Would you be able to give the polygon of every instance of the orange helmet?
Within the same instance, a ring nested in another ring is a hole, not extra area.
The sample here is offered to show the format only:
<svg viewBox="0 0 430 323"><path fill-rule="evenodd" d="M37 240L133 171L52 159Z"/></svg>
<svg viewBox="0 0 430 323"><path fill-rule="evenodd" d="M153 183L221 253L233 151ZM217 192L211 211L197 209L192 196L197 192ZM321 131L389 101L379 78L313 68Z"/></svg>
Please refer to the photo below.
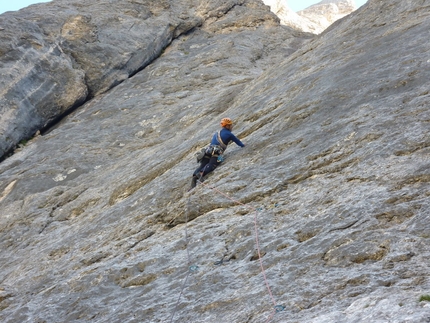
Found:
<svg viewBox="0 0 430 323"><path fill-rule="evenodd" d="M229 118L223 118L220 123L222 127L224 127L228 125L232 125L233 123L231 119Z"/></svg>

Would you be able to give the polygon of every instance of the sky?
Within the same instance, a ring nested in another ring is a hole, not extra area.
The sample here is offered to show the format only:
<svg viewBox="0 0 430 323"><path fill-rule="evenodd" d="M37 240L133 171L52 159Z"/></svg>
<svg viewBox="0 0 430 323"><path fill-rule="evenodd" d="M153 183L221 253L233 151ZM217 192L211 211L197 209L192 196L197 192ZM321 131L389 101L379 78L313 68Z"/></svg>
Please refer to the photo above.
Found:
<svg viewBox="0 0 430 323"><path fill-rule="evenodd" d="M32 4L45 2L49 2L51 0L0 0L0 14L5 12L8 11L15 11L28 6Z"/></svg>
<svg viewBox="0 0 430 323"><path fill-rule="evenodd" d="M0 7L0 14L9 11L15 11L35 3L49 2L49 0L1 0ZM289 8L296 12L306 8L312 5L320 2L322 0L286 0ZM367 2L367 0L354 0L357 7L361 6ZM93 0L88 0L91 1Z"/></svg>

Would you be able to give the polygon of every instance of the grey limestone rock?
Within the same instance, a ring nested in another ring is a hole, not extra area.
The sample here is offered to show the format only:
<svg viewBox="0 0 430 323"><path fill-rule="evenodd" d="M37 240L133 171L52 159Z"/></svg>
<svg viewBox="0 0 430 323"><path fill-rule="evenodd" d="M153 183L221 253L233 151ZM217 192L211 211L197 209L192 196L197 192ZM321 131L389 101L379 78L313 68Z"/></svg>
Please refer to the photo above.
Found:
<svg viewBox="0 0 430 323"><path fill-rule="evenodd" d="M320 34L333 23L351 13L356 9L355 4L353 0L332 0L322 1L296 13L288 7L288 2L285 0L262 0L266 5L270 7L271 11L277 15L280 19L281 24L306 32L309 32L315 34Z"/></svg>
<svg viewBox="0 0 430 323"><path fill-rule="evenodd" d="M0 159L21 141L30 139L39 129L43 131L66 113L91 98L107 91L141 70L161 54L174 38L200 25L206 20L224 14L233 8L242 4L244 0L212 1L204 4L196 0L168 1L112 1L91 3L83 0L56 0L55 2L45 3L23 9L17 12L8 12L0 15L0 72L2 76L0 86Z"/></svg>
<svg viewBox="0 0 430 323"><path fill-rule="evenodd" d="M199 25L173 37L159 56L108 91L100 91L41 136L35 137L0 164L0 321L7 323L36 322L235 322L428 322L430 304L421 297L430 293L428 260L430 256L429 115L429 1L372 1L332 25L318 37L280 25L277 17L260 1L222 2L181 2L185 11L201 12ZM234 132L247 146L228 145L225 162L192 191L187 192L196 163L193 154L206 144L226 115L235 121ZM70 9L65 1L53 1L47 8L58 15ZM115 1L142 5L136 14L147 12L153 4L140 1ZM50 38L61 32L52 20ZM70 58L71 71L79 70ZM20 11L15 17L30 13Z"/></svg>
<svg viewBox="0 0 430 323"><path fill-rule="evenodd" d="M353 12L356 8L354 0L324 0L296 13L306 21L309 21L308 25L311 26L306 31L318 34L322 33L326 29L332 24L336 21L348 15Z"/></svg>

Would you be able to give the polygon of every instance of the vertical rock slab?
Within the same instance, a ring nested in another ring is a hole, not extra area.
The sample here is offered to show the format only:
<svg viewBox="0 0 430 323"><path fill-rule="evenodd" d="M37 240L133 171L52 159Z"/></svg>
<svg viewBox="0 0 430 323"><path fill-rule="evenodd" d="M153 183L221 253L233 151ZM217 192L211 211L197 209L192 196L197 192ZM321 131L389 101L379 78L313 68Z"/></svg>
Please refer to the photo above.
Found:
<svg viewBox="0 0 430 323"><path fill-rule="evenodd" d="M85 101L88 91L84 81L85 75L84 70L76 69L73 65L72 59L65 53L60 45L47 39L43 29L36 21L32 21L18 15L7 13L0 16L0 71L1 75L0 82L0 158L9 150L22 140L31 137L38 130L44 127L71 108L80 104Z"/></svg>
<svg viewBox="0 0 430 323"><path fill-rule="evenodd" d="M167 239L175 244L167 251L173 257L167 257L157 231L164 231L165 222L183 223L183 190L188 185L190 171L195 165L193 151L199 144L206 145L208 131L218 127L218 119L233 103L236 96L251 82L276 63L285 59L313 37L280 25L278 18L259 1L200 1L190 3L190 9L205 20L201 26L188 30L194 24L183 19L172 33L174 38L157 59L125 81L108 91L99 94L71 113L49 133L38 137L0 164L0 259L5 260L0 276L0 291L4 290L0 320L10 323L24 320L41 321L92 321L130 322L135 314L137 322L152 321L151 298L157 303L162 302L164 310L170 312L171 298L159 299L159 279L172 279L165 274L181 272L170 262L181 263L183 242L167 231ZM74 46L94 46L94 22L99 18L73 15L60 28L56 26L53 11L46 31L52 37L62 31L64 53ZM148 254L146 259L130 266L117 257L126 257L143 246L151 248L156 240L163 260ZM98 70L120 56L104 57L100 54L101 62L93 62L85 71ZM75 67L87 66L80 49L72 61ZM176 298L175 287L166 282L166 286ZM209 210L217 205L211 202L202 211ZM117 301L125 304L118 312ZM216 248L222 247L223 241L217 241ZM171 314L158 316L163 320ZM196 211L190 218L201 214ZM104 31L97 29L99 37Z"/></svg>
<svg viewBox="0 0 430 323"><path fill-rule="evenodd" d="M194 0L170 1L127 0L90 3L82 0L68 1L61 0L29 7L16 12L10 12L0 15L0 72L2 76L0 86L0 159L22 140L26 140L39 130L46 128L67 112L85 101L114 87L152 62L174 38L201 24L212 16L226 12L243 1L235 0L217 1L207 4Z"/></svg>
<svg viewBox="0 0 430 323"><path fill-rule="evenodd" d="M35 322L120 323L161 322L265 322L273 316L273 322L361 322L368 321L427 322L429 302L419 301L430 288L428 272L429 246L429 92L428 31L430 26L428 1L374 1L331 26L325 33L316 37L279 25L275 16L259 1L193 3L193 8L204 20L203 24L174 39L159 57L142 70L109 91L101 93L62 120L52 131L35 139L0 164L0 321L7 323ZM187 192L196 163L193 154L209 140L224 115L235 119L234 131L247 147L228 147L225 162L193 191ZM259 244L266 275L275 303L271 300L259 265L254 234L255 222L259 232ZM70 20L70 25L81 24L82 31L92 29L92 20ZM274 313L274 304L283 306L285 310Z"/></svg>

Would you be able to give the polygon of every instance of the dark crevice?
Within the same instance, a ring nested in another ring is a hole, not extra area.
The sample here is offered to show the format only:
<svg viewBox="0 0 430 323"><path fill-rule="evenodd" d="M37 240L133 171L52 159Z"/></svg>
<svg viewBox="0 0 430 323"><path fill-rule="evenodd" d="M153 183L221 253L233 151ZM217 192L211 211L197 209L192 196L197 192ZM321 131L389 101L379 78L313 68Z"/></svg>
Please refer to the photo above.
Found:
<svg viewBox="0 0 430 323"><path fill-rule="evenodd" d="M344 230L349 228L356 224L359 220L360 219L357 219L350 223L348 223L339 227L333 228L328 231L330 232L338 230Z"/></svg>
<svg viewBox="0 0 430 323"><path fill-rule="evenodd" d="M147 67L155 62L164 52L167 48L171 45L172 41L178 38L182 35L186 35L192 33L198 27L194 27L182 33L181 33L175 37L173 37L162 47L157 51L154 52L148 61L143 63L141 67L138 68L130 73L127 79L113 83L110 87L98 95L106 94L105 93L113 89L125 81L131 78L137 74L142 71ZM62 114L56 117L45 125L40 131L41 135L46 135L57 127L63 119L75 111L86 103L97 96L92 95L92 90L88 87L88 93L87 97L83 100L77 103L72 107Z"/></svg>
<svg viewBox="0 0 430 323"><path fill-rule="evenodd" d="M96 95L93 94L91 88L88 87L88 93L87 97L75 103L71 108L47 122L45 125L31 136L21 138L21 141L27 141L33 138L39 131L42 136L48 134L59 126L64 119L88 102L94 98L111 90L126 80L131 78L156 61L172 43L173 41L181 36L188 35L194 32L202 25L204 21L201 21L188 29L184 29L181 33L179 26L170 31L171 33L171 39L167 41L165 45L161 47L153 53L151 57L138 68L130 73L127 79L114 83L103 92ZM0 156L0 163L14 154L15 150L19 147L20 143L18 143ZM233 9L238 4L235 4L229 8L225 8L224 15ZM71 53L70 52L70 57L72 61L76 62Z"/></svg>
<svg viewBox="0 0 430 323"><path fill-rule="evenodd" d="M70 108L63 113L57 116L48 122L45 126L40 129L40 133L42 136L47 134L53 130L59 125L62 120L71 114L90 100L88 96L85 99L81 100L76 103Z"/></svg>
<svg viewBox="0 0 430 323"><path fill-rule="evenodd" d="M39 130L42 136L48 134L55 129L61 124L61 121L91 100L97 96L91 95L91 91L88 87L88 94L86 98L77 102L70 108L63 113L57 116L46 123L43 127L33 134L33 135L21 138L21 142L23 141L27 141L33 138ZM130 74L126 80L132 77L143 70L161 56L166 48L170 45L173 39L164 47L148 62L147 62ZM19 148L20 143L18 143L12 147L0 156L0 163L12 156L17 148ZM115 83L105 91L98 95L102 95L119 85L124 81Z"/></svg>

